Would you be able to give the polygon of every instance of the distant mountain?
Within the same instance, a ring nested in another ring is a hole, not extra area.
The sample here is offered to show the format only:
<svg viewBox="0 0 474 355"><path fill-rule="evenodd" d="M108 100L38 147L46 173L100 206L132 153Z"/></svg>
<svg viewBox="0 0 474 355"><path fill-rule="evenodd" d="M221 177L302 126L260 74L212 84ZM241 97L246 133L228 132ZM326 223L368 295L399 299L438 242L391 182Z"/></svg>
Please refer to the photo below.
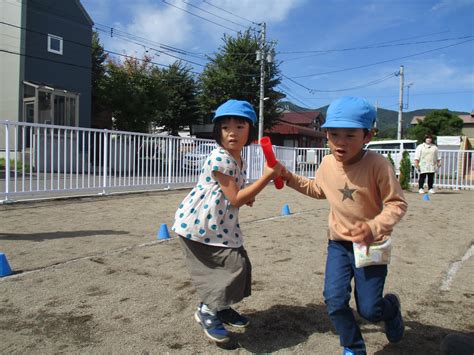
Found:
<svg viewBox="0 0 474 355"><path fill-rule="evenodd" d="M381 108L377 108L377 128L381 131L385 131L389 129L398 129L398 111L389 110ZM420 109L415 111L403 112L403 126L404 130L411 126L410 123L414 116L425 116L436 109ZM328 105L314 109L310 109L301 107L290 102L282 102L282 105L289 108L289 110L293 112L316 111L322 112L325 117L327 111ZM468 112L449 111L453 114L458 115L467 115L470 113Z"/></svg>

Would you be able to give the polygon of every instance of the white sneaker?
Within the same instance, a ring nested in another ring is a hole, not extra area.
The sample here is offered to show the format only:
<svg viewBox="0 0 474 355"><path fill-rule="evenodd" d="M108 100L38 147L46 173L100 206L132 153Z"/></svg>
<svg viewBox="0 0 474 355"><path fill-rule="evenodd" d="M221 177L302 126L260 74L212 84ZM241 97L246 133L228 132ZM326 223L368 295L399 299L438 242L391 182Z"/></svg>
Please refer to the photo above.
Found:
<svg viewBox="0 0 474 355"><path fill-rule="evenodd" d="M435 194L435 193L434 189L429 189L429 191L427 191L431 194Z"/></svg>
<svg viewBox="0 0 474 355"><path fill-rule="evenodd" d="M420 194L424 194L424 189L419 189L418 193Z"/></svg>

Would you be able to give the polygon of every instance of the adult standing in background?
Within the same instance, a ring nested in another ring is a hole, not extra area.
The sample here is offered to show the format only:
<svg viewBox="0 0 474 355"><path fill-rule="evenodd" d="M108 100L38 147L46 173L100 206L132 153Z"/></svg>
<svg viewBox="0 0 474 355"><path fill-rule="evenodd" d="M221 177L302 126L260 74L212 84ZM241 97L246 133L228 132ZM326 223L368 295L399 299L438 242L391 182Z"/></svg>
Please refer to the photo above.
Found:
<svg viewBox="0 0 474 355"><path fill-rule="evenodd" d="M433 187L434 181L434 177L436 170L440 167L441 161L438 155L438 150L437 146L433 143L433 139L431 134L426 134L424 138L424 143L417 146L415 153L415 167L420 171L419 180L419 193L422 194L424 193L424 184L427 177L428 189L428 193L435 193Z"/></svg>

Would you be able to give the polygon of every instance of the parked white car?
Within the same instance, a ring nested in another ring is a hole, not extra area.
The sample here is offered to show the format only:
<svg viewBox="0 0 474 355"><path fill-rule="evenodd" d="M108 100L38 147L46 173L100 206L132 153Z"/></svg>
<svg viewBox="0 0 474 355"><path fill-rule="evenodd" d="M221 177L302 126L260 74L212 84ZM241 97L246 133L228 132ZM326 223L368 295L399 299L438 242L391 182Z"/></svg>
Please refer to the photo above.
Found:
<svg viewBox="0 0 474 355"><path fill-rule="evenodd" d="M201 169L204 163L206 158L210 153L214 149L218 146L214 143L202 143L195 147L191 152L185 154L183 158L183 167L187 170L192 171L196 171Z"/></svg>
<svg viewBox="0 0 474 355"><path fill-rule="evenodd" d="M414 165L414 152L416 148L417 144L417 140L386 140L382 141L372 141L368 143L365 147L367 149L374 150L388 158L389 152L394 162L396 174L399 175L399 171L401 159L402 159L403 151L408 150L410 155L410 160L413 167Z"/></svg>

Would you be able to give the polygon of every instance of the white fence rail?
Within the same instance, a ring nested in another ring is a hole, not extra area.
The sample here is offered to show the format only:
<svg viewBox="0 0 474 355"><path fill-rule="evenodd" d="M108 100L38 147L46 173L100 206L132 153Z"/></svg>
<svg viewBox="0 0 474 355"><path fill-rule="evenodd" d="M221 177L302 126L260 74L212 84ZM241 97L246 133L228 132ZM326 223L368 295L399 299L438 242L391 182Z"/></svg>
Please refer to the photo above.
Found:
<svg viewBox="0 0 474 355"><path fill-rule="evenodd" d="M28 198L37 198L95 193L104 194L122 191L169 189L192 186L196 183L204 159L213 147L213 142L208 140L163 136L138 133L14 122L0 121L0 158L4 159L4 169L0 170L0 186L3 196L0 201L4 202ZM442 165L435 182L438 187L457 189L474 189L474 151L441 151ZM324 155L328 154L329 150L325 148L301 148L275 147L276 156L288 169L312 178ZM253 181L260 176L264 162L262 151L256 144L245 148L244 155L248 165L247 174L249 181ZM411 181L414 185L418 179L417 171L412 171ZM391 156L401 155L399 151L392 151Z"/></svg>

